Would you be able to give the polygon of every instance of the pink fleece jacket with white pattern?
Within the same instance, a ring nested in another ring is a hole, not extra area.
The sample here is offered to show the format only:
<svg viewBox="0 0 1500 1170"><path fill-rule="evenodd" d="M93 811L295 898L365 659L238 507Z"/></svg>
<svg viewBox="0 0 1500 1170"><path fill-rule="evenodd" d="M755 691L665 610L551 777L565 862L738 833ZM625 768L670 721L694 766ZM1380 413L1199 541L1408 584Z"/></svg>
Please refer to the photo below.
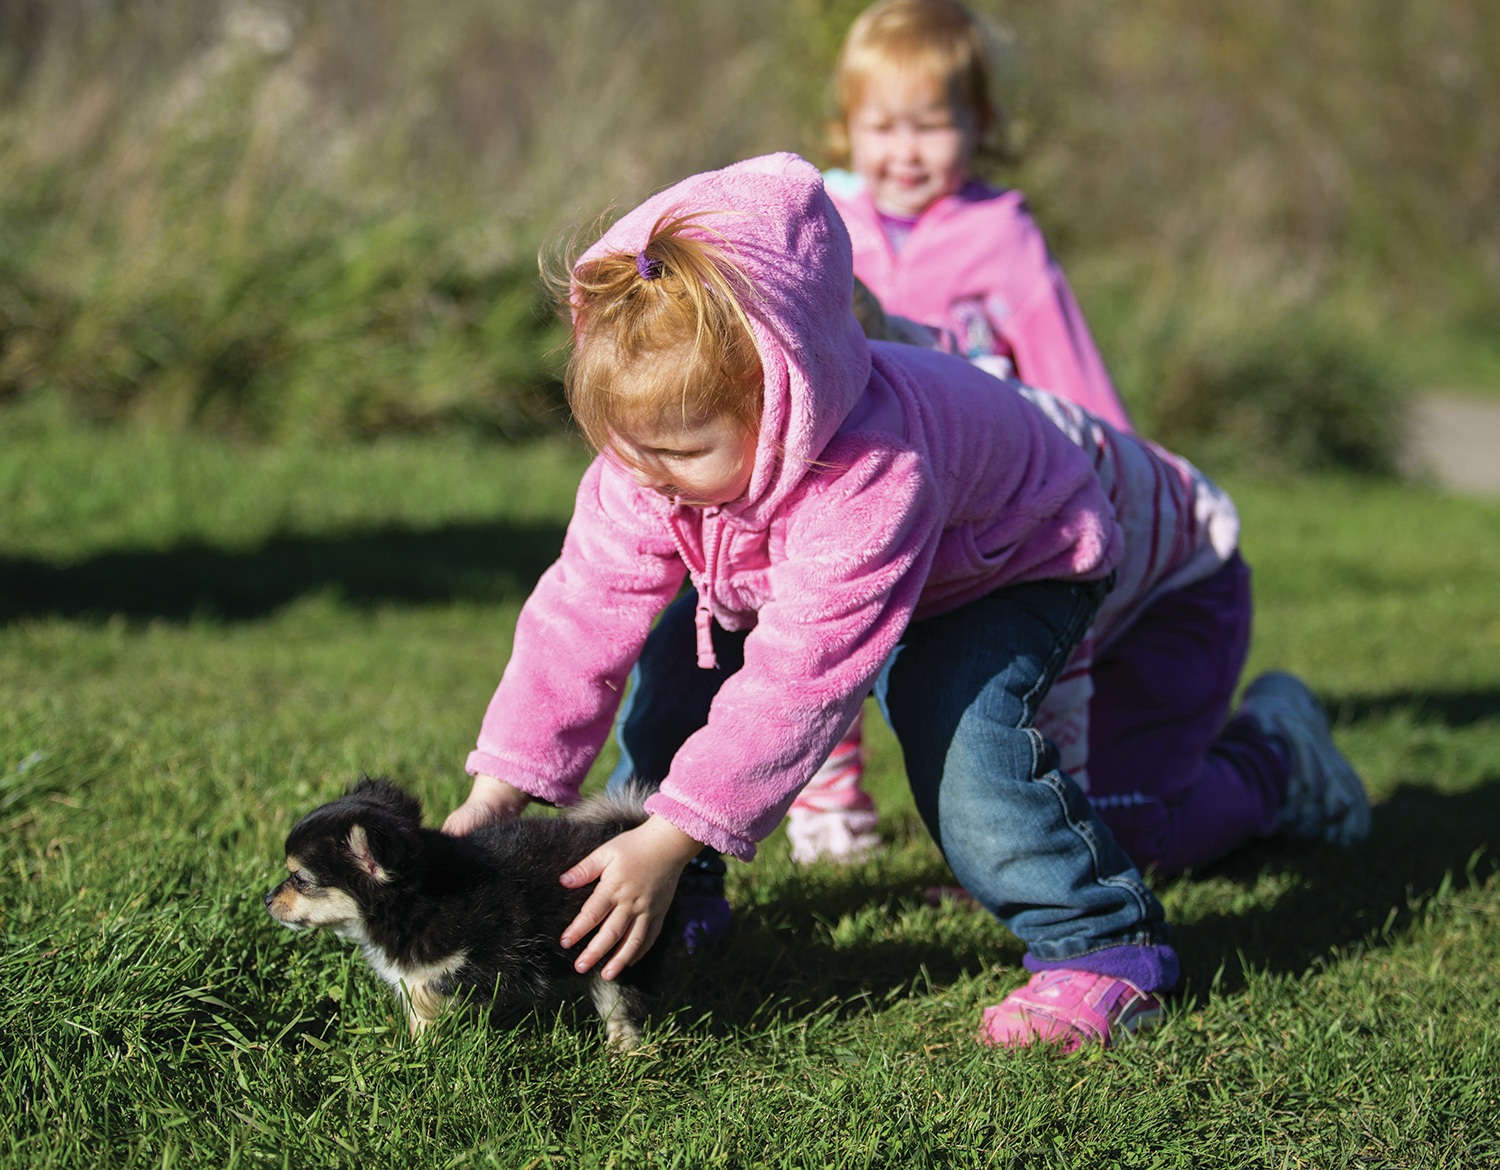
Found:
<svg viewBox="0 0 1500 1170"><path fill-rule="evenodd" d="M994 351L1007 357L1018 380L1068 399L1127 433L1132 426L1064 273L1051 254L1021 192L970 180L957 192L939 199L922 213L899 251L892 246L864 181L852 172L834 171L825 176L829 192L851 235L854 271L881 302L886 311L959 336L961 357L978 358L962 342L976 313L994 333Z"/></svg>
<svg viewBox="0 0 1500 1170"><path fill-rule="evenodd" d="M685 508L640 487L608 457L596 458L582 479L561 555L542 577L519 617L512 654L466 765L551 802L570 804L608 734L629 673L655 619L689 575L700 599L701 617L747 633L744 667L723 682L704 727L686 740L647 809L718 850L747 860L833 746L909 622L949 611L1004 585L1044 579L1096 580L1110 574L1123 551L1122 531L1090 457L1019 392L957 358L901 345L867 343L851 311L852 269L848 236L815 168L792 154L762 157L682 181L621 218L583 258L640 252L657 220L673 212L698 212L755 285L749 311L764 372L764 399L755 466L745 498L718 508ZM712 659L700 626L700 665Z"/></svg>

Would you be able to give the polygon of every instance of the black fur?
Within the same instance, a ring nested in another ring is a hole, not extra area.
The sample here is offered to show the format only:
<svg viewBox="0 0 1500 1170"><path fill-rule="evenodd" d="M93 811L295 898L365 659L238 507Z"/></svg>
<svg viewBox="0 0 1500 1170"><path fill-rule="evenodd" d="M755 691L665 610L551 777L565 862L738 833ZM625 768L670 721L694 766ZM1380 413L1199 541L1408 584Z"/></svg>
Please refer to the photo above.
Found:
<svg viewBox="0 0 1500 1170"><path fill-rule="evenodd" d="M611 1044L630 1048L659 985L666 940L676 933L670 920L658 944L611 983L574 973L572 963L583 944L565 950L557 941L593 888L569 890L558 882L559 875L606 840L646 819L638 800L596 800L560 816L535 815L484 826L461 838L422 827L420 802L392 783L366 778L341 798L312 811L292 828L285 847L294 874L265 897L272 914L288 926L327 926L360 942L370 962L403 996L414 1033L431 1024L449 999L467 1000L471 1006L518 1007L558 994L589 993L603 1016Z"/></svg>

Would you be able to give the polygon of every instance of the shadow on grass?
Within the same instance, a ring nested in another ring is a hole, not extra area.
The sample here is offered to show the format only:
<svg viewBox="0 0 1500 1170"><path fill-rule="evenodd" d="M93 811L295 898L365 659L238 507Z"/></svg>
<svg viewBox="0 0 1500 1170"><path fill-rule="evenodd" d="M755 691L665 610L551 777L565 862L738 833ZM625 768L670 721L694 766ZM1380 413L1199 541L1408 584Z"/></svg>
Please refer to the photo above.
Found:
<svg viewBox="0 0 1500 1170"><path fill-rule="evenodd" d="M106 552L66 566L34 559L0 557L0 622L39 617L183 621L197 617L235 621L260 619L305 596L333 593L352 605L423 604L523 598L561 549L564 528L556 524L494 521L420 529L392 526L325 535L275 537L254 548L236 550L200 543L186 543L168 549Z"/></svg>
<svg viewBox="0 0 1500 1170"><path fill-rule="evenodd" d="M1183 962L1182 995L1204 995L1213 984L1228 992L1243 988L1246 968L1296 976L1340 949L1363 943L1378 947L1387 934L1406 929L1426 898L1448 880L1453 891L1470 888L1500 868L1500 776L1489 776L1479 784L1456 794L1436 791L1427 777L1410 777L1373 808L1372 837L1351 853L1331 847L1308 848L1281 841L1266 842L1240 850L1205 874L1226 877L1249 889L1262 873L1292 874L1297 879L1292 893L1245 913L1213 915L1175 927L1174 940ZM1339 725L1384 722L1404 713L1415 725L1463 728L1496 718L1500 710L1500 689L1407 690L1368 695L1319 696L1333 719Z"/></svg>
<svg viewBox="0 0 1500 1170"><path fill-rule="evenodd" d="M772 1024L844 1020L974 978L992 979L996 998L1026 977L1020 966L1022 947L997 924L977 926L970 916L983 913L954 905L914 912L934 916L931 920L912 923L913 908L924 905L923 891L953 879L934 852L930 864L909 866L898 879L882 881L873 867L778 869L754 904L740 904L732 937L700 959L675 958L669 965L660 1016L676 1017L688 1034L722 1037L751 1034ZM1351 946L1379 948L1398 938L1421 912L1424 901L1447 880L1455 892L1478 885L1500 866L1500 776L1456 795L1405 782L1374 810L1374 828L1368 844L1350 855L1332 847L1300 848L1270 842L1238 853L1209 874L1248 891L1266 873L1297 875L1293 890L1270 903L1231 913L1208 912L1177 925L1173 936L1183 962L1183 981L1174 999L1200 1006L1212 996L1234 993L1246 986L1246 971L1267 971L1297 977ZM491 1019L491 1026L509 1032L514 1027L545 1030L560 1011L570 1028L588 1036L598 1030L597 1019L586 1003L548 1004ZM301 1005L303 1030L329 1040L339 1017L339 1006L327 1000ZM864 918L862 929L886 937L839 941L825 924ZM262 1031L283 1031L283 1020L267 1020ZM889 932L868 919L888 919ZM921 831L898 822L898 833Z"/></svg>
<svg viewBox="0 0 1500 1170"><path fill-rule="evenodd" d="M1272 902L1232 913L1205 912L1200 918L1173 926L1184 975L1176 996L1190 1003L1243 989L1249 970L1299 976L1351 946L1383 947L1409 927L1429 896L1446 882L1456 893L1482 883L1500 867L1500 776L1464 792L1446 795L1414 780L1404 783L1375 809L1371 839L1356 852L1271 842L1244 849L1203 876L1227 879L1247 891L1266 873L1295 875L1291 890ZM922 884L952 881L936 860L932 874L897 886L872 887L857 871L820 870L820 882L801 887L794 879L772 904L752 908L718 960L722 967L701 969L683 989L687 1005L711 1014L710 1030L728 1032L769 1016L782 1019L859 1013L928 982L941 986L1020 962L1021 947L1002 931L996 947L968 925L952 931L919 931L921 937L838 946L817 923L886 908L894 917L896 904L919 901ZM972 913L955 907L943 913Z"/></svg>
<svg viewBox="0 0 1500 1170"><path fill-rule="evenodd" d="M1384 721L1400 713L1408 714L1416 722L1456 728L1500 717L1500 688L1455 691L1409 690L1392 691L1381 695L1340 697L1319 696L1336 725Z"/></svg>
<svg viewBox="0 0 1500 1170"><path fill-rule="evenodd" d="M734 938L670 981L664 1006L691 1022L692 1030L723 1036L764 1023L804 1020L815 1016L836 1019L854 1017L903 997L927 994L926 986L941 988L992 969L998 963L1020 965L1020 949L1004 954L969 944L949 948L934 940L863 942L854 947L837 946L827 936L807 930L788 930L769 921L753 919L739 927Z"/></svg>
<svg viewBox="0 0 1500 1170"><path fill-rule="evenodd" d="M1242 850L1212 871L1250 887L1263 872L1292 873L1297 879L1293 890L1272 903L1242 913L1213 915L1175 927L1174 940L1183 962L1182 994L1191 997L1206 994L1220 969L1218 988L1230 992L1244 987L1246 968L1298 976L1342 948L1362 944L1379 947L1383 939L1407 929L1427 898L1447 881L1455 892L1480 884L1500 867L1500 780L1498 776L1462 793L1444 794L1420 783L1405 782L1374 809L1372 837L1354 852L1329 847L1305 848L1271 842Z"/></svg>

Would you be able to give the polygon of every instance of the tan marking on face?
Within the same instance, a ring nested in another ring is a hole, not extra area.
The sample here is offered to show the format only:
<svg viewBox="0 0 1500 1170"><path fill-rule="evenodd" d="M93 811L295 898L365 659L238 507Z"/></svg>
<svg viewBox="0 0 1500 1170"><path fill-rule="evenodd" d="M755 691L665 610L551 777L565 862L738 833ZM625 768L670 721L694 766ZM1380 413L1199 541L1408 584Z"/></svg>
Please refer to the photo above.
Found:
<svg viewBox="0 0 1500 1170"><path fill-rule="evenodd" d="M289 883L284 882L273 891L271 899L267 904L269 911L273 917L287 925L295 925L290 920L295 914L295 892Z"/></svg>
<svg viewBox="0 0 1500 1170"><path fill-rule="evenodd" d="M274 890L268 903L268 910L275 919L290 927L298 929L330 927L335 929L347 927L362 920L358 906L350 896L342 890L310 884L306 890L298 890L294 879L303 868L298 858L288 856L287 867L292 875Z"/></svg>

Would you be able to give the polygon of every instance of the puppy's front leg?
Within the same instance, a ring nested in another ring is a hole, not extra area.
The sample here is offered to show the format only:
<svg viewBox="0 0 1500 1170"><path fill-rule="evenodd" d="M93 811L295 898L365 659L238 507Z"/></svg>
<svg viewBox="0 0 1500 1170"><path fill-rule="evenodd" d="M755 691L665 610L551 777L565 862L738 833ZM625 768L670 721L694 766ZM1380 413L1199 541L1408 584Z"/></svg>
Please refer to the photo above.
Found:
<svg viewBox="0 0 1500 1170"><path fill-rule="evenodd" d="M408 985L403 983L402 990L408 1017L410 1032L413 1038L419 1038L427 1029L435 1024L448 1005L449 996L427 981L421 981Z"/></svg>
<svg viewBox="0 0 1500 1170"><path fill-rule="evenodd" d="M600 1016L605 1030L607 1046L619 1052L629 1052L641 1042L641 1030L634 1014L634 997L615 982L605 980L595 975L589 979L590 997Z"/></svg>

